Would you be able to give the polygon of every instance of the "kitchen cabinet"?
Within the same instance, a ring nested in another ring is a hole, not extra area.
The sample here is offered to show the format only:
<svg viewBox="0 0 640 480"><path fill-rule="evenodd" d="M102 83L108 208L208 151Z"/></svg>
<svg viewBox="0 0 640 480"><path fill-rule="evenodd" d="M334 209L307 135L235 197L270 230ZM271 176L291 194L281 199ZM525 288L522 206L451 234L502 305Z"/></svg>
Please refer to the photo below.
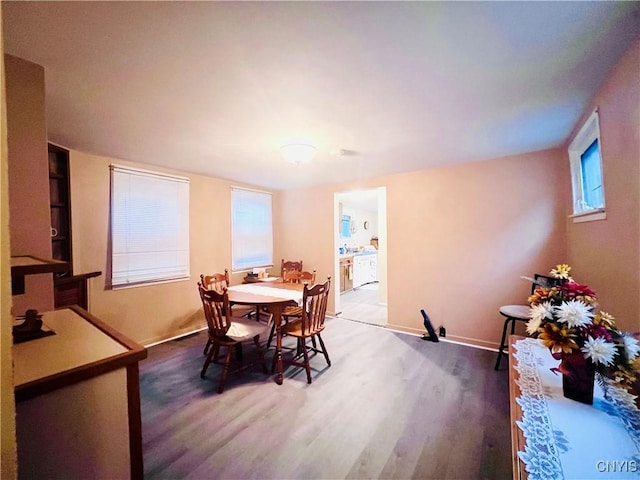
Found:
<svg viewBox="0 0 640 480"><path fill-rule="evenodd" d="M349 256L340 258L340 292L342 293L353 289L353 256Z"/></svg>
<svg viewBox="0 0 640 480"><path fill-rule="evenodd" d="M353 259L353 288L357 288L368 283L377 282L377 252L368 252L364 253L356 254Z"/></svg>

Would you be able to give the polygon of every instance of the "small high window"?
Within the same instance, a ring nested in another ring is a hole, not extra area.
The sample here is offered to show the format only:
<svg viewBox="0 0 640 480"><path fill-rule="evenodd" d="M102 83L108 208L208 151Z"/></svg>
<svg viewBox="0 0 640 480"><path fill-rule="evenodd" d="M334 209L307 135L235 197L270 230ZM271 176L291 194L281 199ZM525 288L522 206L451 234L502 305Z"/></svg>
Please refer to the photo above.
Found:
<svg viewBox="0 0 640 480"><path fill-rule="evenodd" d="M601 146L598 111L596 109L590 116L571 143L568 151L570 160L573 197L573 214L575 221L599 220L605 218L605 199L602 169Z"/></svg>

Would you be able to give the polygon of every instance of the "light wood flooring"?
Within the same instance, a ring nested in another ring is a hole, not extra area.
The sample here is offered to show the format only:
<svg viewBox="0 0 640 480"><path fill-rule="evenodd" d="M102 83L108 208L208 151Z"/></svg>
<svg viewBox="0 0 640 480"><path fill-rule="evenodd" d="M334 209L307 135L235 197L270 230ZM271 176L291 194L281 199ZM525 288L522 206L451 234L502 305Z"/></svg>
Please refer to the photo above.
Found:
<svg viewBox="0 0 640 480"><path fill-rule="evenodd" d="M344 478L427 479L507 479L511 477L508 377L506 371L494 372L495 353L450 343L430 343L418 337L338 318L329 318L323 336L332 361L329 368L320 354L312 359L312 384L308 386L303 369L287 368L282 386L255 367L230 376L223 394L215 393L220 366L212 364L205 380L198 377L203 361L204 333L149 348L149 358L141 363L141 390L145 478L234 479L340 479ZM253 348L245 348L245 359L250 360Z"/></svg>
<svg viewBox="0 0 640 480"><path fill-rule="evenodd" d="M387 306L379 303L378 283L371 283L345 293L340 295L341 310L340 317L346 319L354 320L380 326L386 326L388 322L387 311Z"/></svg>

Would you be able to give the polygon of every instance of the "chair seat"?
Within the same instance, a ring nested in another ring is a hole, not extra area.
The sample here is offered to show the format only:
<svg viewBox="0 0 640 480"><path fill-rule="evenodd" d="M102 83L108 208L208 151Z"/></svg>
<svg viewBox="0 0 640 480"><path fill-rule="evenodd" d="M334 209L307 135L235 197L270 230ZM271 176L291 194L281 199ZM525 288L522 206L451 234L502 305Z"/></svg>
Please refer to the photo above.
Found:
<svg viewBox="0 0 640 480"><path fill-rule="evenodd" d="M226 336L237 342L245 341L254 337L257 335L262 335L270 326L251 319L235 317L232 317L232 321Z"/></svg>
<svg viewBox="0 0 640 480"><path fill-rule="evenodd" d="M290 322L285 325L281 327L282 334L290 335L296 337L311 336L320 333L324 330L324 324L317 330L312 333L307 330L303 336L302 329L303 323L301 319Z"/></svg>
<svg viewBox="0 0 640 480"><path fill-rule="evenodd" d="M530 307L525 305L505 305L500 307L498 312L506 317L513 318L520 320L529 320L530 316Z"/></svg>
<svg viewBox="0 0 640 480"><path fill-rule="evenodd" d="M301 317L302 315L302 307L300 306L291 306L285 308L282 314L284 316L297 316Z"/></svg>

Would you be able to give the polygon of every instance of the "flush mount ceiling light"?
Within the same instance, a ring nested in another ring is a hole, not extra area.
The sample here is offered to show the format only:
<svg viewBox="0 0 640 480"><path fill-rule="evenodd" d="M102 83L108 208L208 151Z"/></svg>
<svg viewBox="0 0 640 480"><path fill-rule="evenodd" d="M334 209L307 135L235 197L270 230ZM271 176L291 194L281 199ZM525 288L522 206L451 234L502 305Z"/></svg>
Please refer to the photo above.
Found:
<svg viewBox="0 0 640 480"><path fill-rule="evenodd" d="M295 164L302 164L309 163L315 156L317 152L317 148L308 142L300 141L294 141L282 145L280 149L282 157L289 162Z"/></svg>

